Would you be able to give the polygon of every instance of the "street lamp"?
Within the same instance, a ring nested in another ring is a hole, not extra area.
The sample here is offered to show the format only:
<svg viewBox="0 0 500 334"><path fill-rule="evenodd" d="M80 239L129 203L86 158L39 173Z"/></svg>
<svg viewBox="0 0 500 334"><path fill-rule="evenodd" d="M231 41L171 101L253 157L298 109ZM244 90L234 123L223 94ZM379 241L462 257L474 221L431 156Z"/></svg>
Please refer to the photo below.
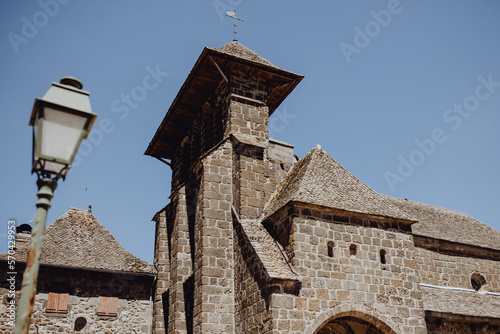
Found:
<svg viewBox="0 0 500 334"><path fill-rule="evenodd" d="M65 179L82 139L86 139L97 116L91 110L88 92L81 90L83 86L77 79L69 77L61 78L60 83L53 83L42 99L36 97L29 125L33 126L33 160L32 173L38 174L38 200L36 204L37 209L31 239L28 250L25 269L21 289L21 295L18 304L14 334L28 334L38 275L40 254L42 250L44 233L48 208L59 178Z"/></svg>

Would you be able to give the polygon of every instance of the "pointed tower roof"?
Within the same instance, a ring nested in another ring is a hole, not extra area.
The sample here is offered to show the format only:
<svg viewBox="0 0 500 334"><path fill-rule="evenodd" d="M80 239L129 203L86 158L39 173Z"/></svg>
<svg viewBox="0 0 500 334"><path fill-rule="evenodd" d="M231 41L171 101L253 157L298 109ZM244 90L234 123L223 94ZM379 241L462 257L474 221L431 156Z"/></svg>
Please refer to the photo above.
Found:
<svg viewBox="0 0 500 334"><path fill-rule="evenodd" d="M297 162L278 186L276 191L264 208L265 215L269 216L290 202L299 202L351 212L360 213L375 216L385 217L408 221L410 223L415 221L414 219L389 202L382 196L362 182L325 152L321 147L318 146Z"/></svg>
<svg viewBox="0 0 500 334"><path fill-rule="evenodd" d="M236 41L232 41L217 49L212 49L235 57L247 60L253 62L272 67L279 68L271 63L255 52L249 49Z"/></svg>
<svg viewBox="0 0 500 334"><path fill-rule="evenodd" d="M233 41L217 49L205 47L186 80L179 91L148 147L144 154L159 158L172 159L175 149L186 136L197 116L201 111L204 104L214 95L217 88L222 81L227 81L230 76L231 72L242 72L249 76L253 76L265 80L268 84L267 106L269 107L269 116L276 109L301 80L304 76L277 67L253 51L235 41Z"/></svg>
<svg viewBox="0 0 500 334"><path fill-rule="evenodd" d="M40 260L40 264L109 271L117 271L135 273L152 274L156 272L152 265L130 254L94 216L94 215L86 210L71 208L46 228L43 249ZM26 262L27 244L23 247L19 247L16 251L17 262ZM1 254L0 259L3 259L5 254Z"/></svg>

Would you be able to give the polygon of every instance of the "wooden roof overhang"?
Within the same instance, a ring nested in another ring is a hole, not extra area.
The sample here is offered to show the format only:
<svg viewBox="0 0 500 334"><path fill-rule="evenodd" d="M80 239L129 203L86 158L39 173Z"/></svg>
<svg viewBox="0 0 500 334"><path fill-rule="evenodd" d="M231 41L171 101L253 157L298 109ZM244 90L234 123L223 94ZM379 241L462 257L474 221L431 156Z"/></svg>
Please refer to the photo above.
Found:
<svg viewBox="0 0 500 334"><path fill-rule="evenodd" d="M304 76L275 67L242 58L210 48L205 47L203 51L178 93L144 154L161 159L172 159L181 142L188 134L195 119L201 110L204 103L210 100L222 80L226 80L231 72L242 72L249 76L261 78L268 82L268 99L267 103L270 115L281 103L302 79Z"/></svg>

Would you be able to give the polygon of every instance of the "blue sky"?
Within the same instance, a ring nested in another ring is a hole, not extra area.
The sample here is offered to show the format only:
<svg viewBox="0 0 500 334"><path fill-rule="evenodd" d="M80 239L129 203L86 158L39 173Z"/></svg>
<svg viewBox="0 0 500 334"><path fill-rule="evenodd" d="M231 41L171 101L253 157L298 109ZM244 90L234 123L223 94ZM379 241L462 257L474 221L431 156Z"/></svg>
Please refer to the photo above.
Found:
<svg viewBox="0 0 500 334"><path fill-rule="evenodd" d="M271 120L272 137L294 144L296 154L301 157L318 144L362 181L379 192L464 212L500 230L497 208L500 197L500 132L498 128L500 121L500 2L496 1L260 1L239 0L177 1L81 1L71 0L11 1L0 2L0 51L1 83L0 139L1 145L0 240L2 251L6 249L7 220L14 218L20 224L34 219L36 196L36 176L31 174L31 129L28 122L35 97L42 97L53 82L64 76L76 76L89 92L93 111L99 115L91 139L81 146L78 161L64 182L59 182L49 213L48 224L56 219L70 207L85 208L92 202L94 214L128 251L142 259L153 262L154 214L167 204L170 191L170 169L159 161L143 154L172 101L204 47L219 47L233 40L232 20L222 14L232 8L246 21L238 23L238 41L278 66L303 75L304 79L276 111ZM144 77L156 73L148 91L144 89ZM134 93L135 98L127 105L122 97Z"/></svg>

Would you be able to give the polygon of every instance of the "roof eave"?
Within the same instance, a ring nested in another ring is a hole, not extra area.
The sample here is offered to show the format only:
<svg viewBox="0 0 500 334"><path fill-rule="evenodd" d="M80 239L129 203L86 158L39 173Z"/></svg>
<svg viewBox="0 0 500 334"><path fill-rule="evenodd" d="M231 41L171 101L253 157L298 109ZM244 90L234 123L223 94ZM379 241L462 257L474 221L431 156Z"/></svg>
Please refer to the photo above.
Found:
<svg viewBox="0 0 500 334"><path fill-rule="evenodd" d="M171 159L167 154L159 154L155 153L155 147L161 139L164 130L178 108L189 88L207 60L213 61L214 58L227 60L233 63L237 63L246 67L269 73L283 78L288 81L286 89L277 97L279 97L269 108L269 116L273 112L300 82L304 76L275 67L234 56L211 48L205 47L185 81L181 87L165 116L148 146L144 154L153 157Z"/></svg>
<svg viewBox="0 0 500 334"><path fill-rule="evenodd" d="M356 215L360 215L368 219L386 219L392 221L396 221L405 224L413 224L419 221L415 220L402 217L397 217L386 215L382 215L369 213L358 211L341 209L327 206L310 203L298 200L291 199L287 202L271 212L265 215L263 221L270 220L280 212L285 209L297 206L307 207L311 207L315 208L319 210L329 211L333 211L339 214L345 214L348 216Z"/></svg>
<svg viewBox="0 0 500 334"><path fill-rule="evenodd" d="M145 276L156 277L157 273L152 272L126 271L107 269L96 268L86 267L72 266L52 264L44 263L40 263L40 267L50 267L66 269L79 270L84 270L88 271L101 272L115 274L119 274L135 276ZM15 263L25 265L27 261L18 261ZM0 262L8 262L7 259L1 259L0 257Z"/></svg>

